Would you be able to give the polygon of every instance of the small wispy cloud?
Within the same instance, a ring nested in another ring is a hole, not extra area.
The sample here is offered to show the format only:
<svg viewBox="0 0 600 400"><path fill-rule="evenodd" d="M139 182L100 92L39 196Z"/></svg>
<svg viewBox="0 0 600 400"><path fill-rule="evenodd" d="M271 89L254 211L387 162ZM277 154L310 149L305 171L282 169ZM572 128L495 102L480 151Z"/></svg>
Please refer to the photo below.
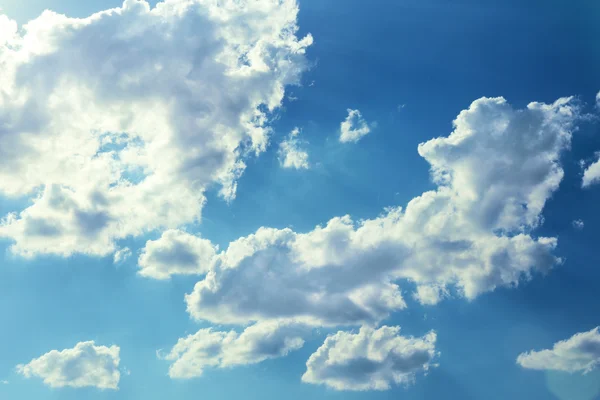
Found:
<svg viewBox="0 0 600 400"><path fill-rule="evenodd" d="M367 123L358 109L347 109L348 115L345 120L341 122L340 129L340 142L344 143L349 142L358 142L363 137L371 132L371 126Z"/></svg>
<svg viewBox="0 0 600 400"><path fill-rule="evenodd" d="M303 149L301 149L301 142L298 138L300 133L300 129L296 127L290 133L286 140L285 140L280 143L279 153L279 161L281 166L285 168L306 169L310 168L308 160L309 157L307 152Z"/></svg>
<svg viewBox="0 0 600 400"><path fill-rule="evenodd" d="M584 221L580 219L577 219L572 222L573 227L578 230L582 230L584 227Z"/></svg>
<svg viewBox="0 0 600 400"><path fill-rule="evenodd" d="M114 254L113 260L114 264L118 264L123 262L129 258L132 254L131 250L127 247L124 247L124 248L117 250Z"/></svg>

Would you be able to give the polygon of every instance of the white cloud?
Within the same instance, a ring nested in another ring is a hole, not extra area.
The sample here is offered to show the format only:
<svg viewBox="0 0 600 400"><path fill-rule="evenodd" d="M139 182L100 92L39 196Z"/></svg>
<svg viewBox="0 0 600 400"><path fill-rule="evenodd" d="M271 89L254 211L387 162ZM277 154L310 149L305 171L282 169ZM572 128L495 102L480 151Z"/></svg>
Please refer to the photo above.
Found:
<svg viewBox="0 0 600 400"><path fill-rule="evenodd" d="M218 248L209 241L182 231L176 230L166 230L159 239L154 241L148 240L137 262L140 267L139 274L143 276L158 279L169 279L171 275L180 274L202 274L207 272L212 266Z"/></svg>
<svg viewBox="0 0 600 400"><path fill-rule="evenodd" d="M8 380L2 380L1 379L0 384L7 385L10 383Z"/></svg>
<svg viewBox="0 0 600 400"><path fill-rule="evenodd" d="M407 306L395 281L405 279L417 284L416 298L425 304L434 304L446 296L450 287L455 287L460 295L470 299L501 286L514 286L534 273L547 271L562 261L553 254L557 242L556 238L536 237L529 233L541 223L541 213L546 201L558 187L564 174L559 161L562 151L570 147L571 133L579 109L568 99L561 99L552 104L531 103L525 110L515 110L502 98L483 98L476 101L455 120L455 130L450 136L434 139L419 146L419 152L431 165L432 175L439 188L412 199L405 209L391 208L375 219L355 222L349 216L335 218L307 233L297 233L289 229L260 228L256 233L232 242L227 249L216 256L214 266L186 297L187 309L193 318L220 324L248 324L258 321L290 318L315 326L355 325L377 323Z"/></svg>
<svg viewBox="0 0 600 400"><path fill-rule="evenodd" d="M284 356L290 352L301 348L305 342L302 338L305 328L296 324L273 322L267 322L254 325L247 328L240 334L234 331L224 332L202 329L196 333L185 338L180 339L168 354L162 358L173 362L169 370L169 376L173 378L186 379L201 376L207 367L222 368L258 363L268 359Z"/></svg>
<svg viewBox="0 0 600 400"><path fill-rule="evenodd" d="M586 373L591 371L600 365L600 326L590 331L576 334L567 340L561 341L554 344L553 348L539 351L532 351L520 354L517 359L517 363L524 368L538 370L554 370L570 372L582 372Z"/></svg>
<svg viewBox="0 0 600 400"><path fill-rule="evenodd" d="M584 171L582 182L582 187L585 188L600 182L600 152L596 154L596 161L589 165Z"/></svg>
<svg viewBox="0 0 600 400"><path fill-rule="evenodd" d="M131 250L127 247L125 247L116 251L114 254L113 260L114 264L118 264L123 262L129 258L132 254Z"/></svg>
<svg viewBox="0 0 600 400"><path fill-rule="evenodd" d="M584 228L584 221L580 219L577 219L572 222L574 228L580 230Z"/></svg>
<svg viewBox="0 0 600 400"><path fill-rule="evenodd" d="M288 137L280 143L279 153L279 162L284 168L307 169L309 168L308 153L304 150L300 148L301 144L298 138L300 132L299 128L294 128Z"/></svg>
<svg viewBox="0 0 600 400"><path fill-rule="evenodd" d="M152 230L174 228L198 220L205 200L204 192L209 185L221 185L221 195L228 200L235 196L236 181L245 168L244 159L265 150L271 135L266 111L280 107L286 85L297 83L306 66L304 50L312 41L310 35L300 41L295 35L298 9L295 0L265 0L255 1L169 0L152 8L143 0L126 0L123 5L79 20L47 11L17 32L16 24L0 16L0 93L0 195L32 197L33 204L20 212L6 216L0 226L0 235L14 240L13 252L26 256L48 253L66 256L75 253L106 255L116 251L115 240L140 235Z"/></svg>
<svg viewBox="0 0 600 400"><path fill-rule="evenodd" d="M120 348L114 345L110 347L98 346L92 341L78 343L74 348L60 351L54 350L47 353L25 365L17 365L17 372L27 378L35 377L42 378L45 384L55 388L68 386L76 388L87 387L95 387L101 389L112 389L117 390L120 378L119 365L120 360L119 356Z"/></svg>
<svg viewBox="0 0 600 400"><path fill-rule="evenodd" d="M596 105L599 109L600 107L600 91L599 91L596 96Z"/></svg>
<svg viewBox="0 0 600 400"><path fill-rule="evenodd" d="M431 332L422 338L404 337L399 335L400 327L383 327L377 329L366 327L362 327L357 335L341 331L327 338L322 346L307 361L307 371L302 377L303 382L314 384L324 384L336 390L389 390L392 384L409 384L413 382L417 373L427 372L437 354L435 348L436 336L435 332Z"/></svg>
<svg viewBox="0 0 600 400"><path fill-rule="evenodd" d="M348 115L345 120L341 123L340 128L340 142L357 142L364 136L370 133L371 129L368 123L364 119L361 114L359 110L347 109Z"/></svg>

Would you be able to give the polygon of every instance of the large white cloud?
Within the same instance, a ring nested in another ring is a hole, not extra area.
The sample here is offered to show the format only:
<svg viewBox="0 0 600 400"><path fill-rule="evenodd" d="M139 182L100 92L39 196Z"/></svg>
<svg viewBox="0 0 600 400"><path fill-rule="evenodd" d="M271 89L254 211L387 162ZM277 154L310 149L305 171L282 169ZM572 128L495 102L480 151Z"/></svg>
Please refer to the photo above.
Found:
<svg viewBox="0 0 600 400"><path fill-rule="evenodd" d="M156 229L171 228L199 219L207 186L220 185L223 198L231 199L235 196L236 180L245 168L244 158L264 151L269 141L268 112L281 105L285 85L298 83L305 66L305 49L312 41L310 36L300 40L295 36L298 7L295 0L264 0L256 1L168 0L151 9L144 0L126 0L122 7L101 12L80 20L47 11L17 32L17 25L2 15L0 39L0 195L32 196L33 204L17 214L7 215L0 227L0 235L14 239L14 252L27 256L43 253L68 255L74 252L102 255L115 251L115 240Z"/></svg>
<svg viewBox="0 0 600 400"><path fill-rule="evenodd" d="M306 150L302 149L300 140L297 138L300 132L300 128L294 128L287 138L281 142L278 154L279 156L280 165L285 168L304 169L309 169L308 154Z"/></svg>
<svg viewBox="0 0 600 400"><path fill-rule="evenodd" d="M570 146L571 132L579 110L570 99L561 99L552 104L531 103L524 110L514 110L503 98L483 98L476 101L455 120L455 129L450 136L434 139L419 146L419 152L431 165L432 175L439 188L412 199L405 209L391 208L375 219L356 222L349 217L335 218L307 233L265 228L231 243L227 249L216 256L214 266L186 297L188 311L195 319L221 323L246 324L264 320L292 318L313 325L355 325L380 322L394 311L404 308L405 304L396 281L406 279L417 284L416 296L423 304L435 304L455 287L460 295L472 299L499 286L513 286L537 272L545 272L562 261L554 255L557 238L535 237L531 233L542 221L541 212L546 201L558 187L563 175L559 160L562 151Z"/></svg>
<svg viewBox="0 0 600 400"><path fill-rule="evenodd" d="M417 373L426 372L432 366L432 362L438 354L435 349L436 336L435 332L430 332L422 338L404 337L399 334L400 328L384 326L378 329L363 326L357 334L341 331L327 338L322 346L307 361L307 370L302 377L303 382L314 384L324 384L337 390L388 390L392 384L409 384L413 382Z"/></svg>
<svg viewBox="0 0 600 400"><path fill-rule="evenodd" d="M79 343L73 348L60 351L53 350L26 364L17 366L17 372L28 378L35 377L42 378L45 384L51 387L72 387L76 388L87 387L95 387L101 389L112 389L117 390L120 378L119 365L120 360L119 356L120 348L114 345L110 347L102 346L96 346L93 341Z"/></svg>
<svg viewBox="0 0 600 400"><path fill-rule="evenodd" d="M162 357L172 362L168 375L173 378L184 379L201 376L206 367L223 368L258 363L267 359L280 357L302 347L304 343L302 336L306 334L306 327L291 323L281 323L272 321L254 325L245 329L241 334L234 331L225 332L208 329L201 329L196 333L185 338L180 339L168 354Z"/></svg>
<svg viewBox="0 0 600 400"><path fill-rule="evenodd" d="M517 363L524 368L538 370L554 370L570 372L590 372L600 365L600 327L596 327L590 331L576 334L567 340L561 341L554 344L553 348L539 351L532 351L520 354L517 359Z"/></svg>
<svg viewBox="0 0 600 400"><path fill-rule="evenodd" d="M210 241L182 231L176 230L166 230L159 239L154 241L148 240L139 258L138 263L140 267L140 275L157 279L168 279L171 275L180 274L201 274L207 272L212 266L216 255L217 249Z"/></svg>
<svg viewBox="0 0 600 400"><path fill-rule="evenodd" d="M340 135L339 140L344 143L347 142L357 142L363 137L371 132L371 129L369 125L364 119L360 111L359 110L347 109L348 115L345 120L341 122L340 127Z"/></svg>

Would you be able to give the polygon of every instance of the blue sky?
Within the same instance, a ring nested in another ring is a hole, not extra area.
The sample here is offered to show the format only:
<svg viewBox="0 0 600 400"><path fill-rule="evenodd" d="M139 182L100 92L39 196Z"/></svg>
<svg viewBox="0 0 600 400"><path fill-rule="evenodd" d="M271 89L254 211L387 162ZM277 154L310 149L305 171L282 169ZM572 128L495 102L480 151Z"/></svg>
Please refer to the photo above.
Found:
<svg viewBox="0 0 600 400"><path fill-rule="evenodd" d="M196 3L157 28L137 1L126 2L121 11L80 28L74 21L49 18L27 31L39 30L36 42L20 43L24 30L2 43L8 19L0 19L0 63L8 73L0 86L5 95L0 110L0 213L4 218L0 232L0 381L0 398L97 399L279 398L424 399L452 398L593 400L600 397L600 343L597 290L600 274L596 244L600 229L597 207L600 190L594 168L600 146L596 95L600 89L599 6L592 1L330 1L299 0L297 16L292 2L261 1L256 16L246 6L237 11L238 24L217 19L215 1L176 1L170 5ZM123 4L119 1L41 0L26 2L0 0L2 12L21 26L47 9L78 19ZM252 72L231 79L214 59L240 43L251 48L262 40L273 52L257 46L258 58L244 53ZM355 141L341 143L341 123L356 109L369 132ZM102 158L97 131L107 132L115 144L121 127L126 140L117 145L118 162ZM281 143L286 141L308 157L308 168L284 168ZM211 327L218 335L198 334L179 354L174 347L179 339ZM359 221L381 218L391 225L361 231ZM345 348L339 361L330 352L328 363L315 356L319 350ZM354 219L320 231L314 227L346 214ZM436 206L410 200L434 190ZM247 255L227 246L239 238L247 239ZM434 164L454 178L441 182L429 168ZM423 207L397 215L387 207L406 207L409 202ZM281 23L299 30L277 42ZM195 283L206 281L212 275L219 288L211 292ZM115 263L114 252L127 247L132 255ZM262 110L265 124L255 124L247 115ZM246 163L243 172L228 175L239 161ZM96 344L83 353L75 345L91 341ZM445 139L472 136L472 145ZM220 190L236 182L235 197ZM118 345L119 362L106 351ZM557 238L555 249L539 238ZM526 108L530 102L546 103L548 107ZM245 153L219 143L240 144ZM464 123L451 124L464 109ZM252 237L262 227L278 229ZM412 296L420 286L429 296ZM370 352L350 343L368 343ZM386 327L400 327L399 333L382 330ZM219 348L202 346L215 339ZM404 222L412 215L423 223ZM375 330L385 338L375 343Z"/></svg>

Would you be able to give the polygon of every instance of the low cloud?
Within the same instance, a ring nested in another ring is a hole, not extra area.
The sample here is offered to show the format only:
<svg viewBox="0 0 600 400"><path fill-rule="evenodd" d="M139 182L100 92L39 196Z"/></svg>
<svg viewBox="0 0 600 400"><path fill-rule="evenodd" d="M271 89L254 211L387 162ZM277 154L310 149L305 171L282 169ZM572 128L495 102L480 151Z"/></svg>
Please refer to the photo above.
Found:
<svg viewBox="0 0 600 400"><path fill-rule="evenodd" d="M308 161L309 157L307 151L301 148L302 144L298 137L300 133L299 128L294 128L287 138L280 143L279 152L278 151L280 165L285 168L304 169L308 169L310 166Z"/></svg>
<svg viewBox="0 0 600 400"><path fill-rule="evenodd" d="M600 327L596 327L590 331L576 334L570 338L556 343L553 348L539 351L532 351L520 354L517 359L517 363L524 368L538 370L553 370L571 372L580 372L587 373L592 371L600 365Z"/></svg>
<svg viewBox="0 0 600 400"><path fill-rule="evenodd" d="M177 274L188 275L197 275L205 273L210 270L214 261L218 248L211 243L210 241L180 230L166 230L158 240L149 240L143 249L138 261L139 269L139 274L146 277L157 279L168 279L173 275Z"/></svg>
<svg viewBox="0 0 600 400"><path fill-rule="evenodd" d="M172 0L159 3L153 8L144 0L126 0L122 6L79 19L47 11L20 28L12 21L0 14L0 160L0 195L31 198L32 204L17 212L5 216L0 223L0 236L13 240L12 251L26 258L48 253L65 257L75 253L104 256L117 252L116 241L156 230L175 228L200 220L207 187L216 187L227 202L235 198L237 183L245 168L245 160L266 151L270 136L269 115L283 103L286 86L297 84L307 66L305 52L313 37L296 38L298 6L295 0L224 1Z"/></svg>
<svg viewBox="0 0 600 400"><path fill-rule="evenodd" d="M69 387L77 388L88 387L95 387L101 389L110 389L117 390L120 378L119 365L120 360L119 355L121 349L117 346L106 347L97 345L92 341L78 343L74 348L61 351L53 350L26 364L17 365L17 372L27 378L35 377L43 379L44 383L52 388Z"/></svg>
<svg viewBox="0 0 600 400"><path fill-rule="evenodd" d="M302 377L303 382L314 384L323 384L337 390L352 390L356 391L373 390L388 390L392 385L409 384L415 380L417 374L426 372L433 366L432 362L438 354L435 349L436 335L433 331L421 338L405 337L399 335L400 327L384 327L377 329L363 326L357 334L341 331L327 338L322 346L307 360L307 371Z"/></svg>
<svg viewBox="0 0 600 400"><path fill-rule="evenodd" d="M185 338L180 339L168 354L161 357L172 362L169 372L170 378L185 379L201 376L206 368L224 368L258 363L268 359L281 357L302 347L304 343L302 337L306 332L306 328L292 323L268 322L254 325L245 329L241 334L234 331L224 332L211 329L201 329L196 333Z"/></svg>
<svg viewBox="0 0 600 400"><path fill-rule="evenodd" d="M341 123L340 128L340 135L339 140L343 143L351 142L356 143L363 137L371 132L371 128L367 122L364 119L360 111L359 110L347 109L348 115L345 120Z"/></svg>

